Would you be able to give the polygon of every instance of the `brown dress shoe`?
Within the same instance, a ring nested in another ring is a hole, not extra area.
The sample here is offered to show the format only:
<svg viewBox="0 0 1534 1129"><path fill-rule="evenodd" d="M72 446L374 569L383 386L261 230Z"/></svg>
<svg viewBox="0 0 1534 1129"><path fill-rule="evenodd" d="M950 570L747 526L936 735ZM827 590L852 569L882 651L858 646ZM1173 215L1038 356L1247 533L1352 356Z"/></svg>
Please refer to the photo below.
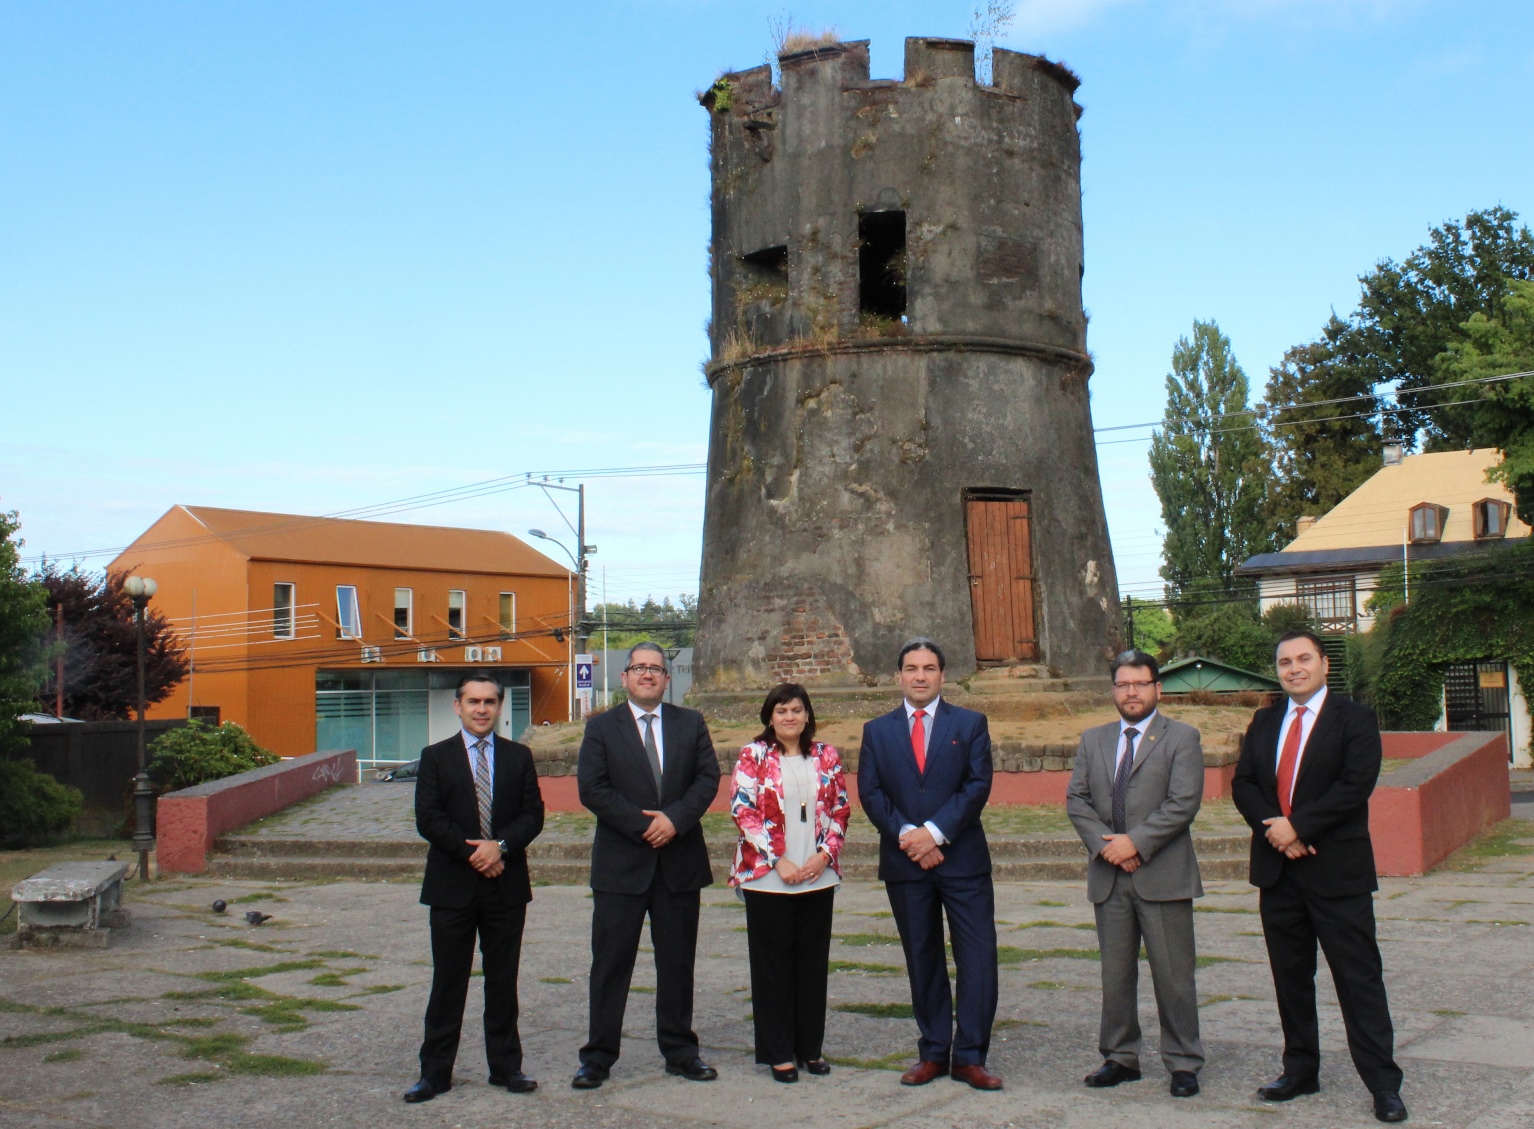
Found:
<svg viewBox="0 0 1534 1129"><path fill-rule="evenodd" d="M983 1063L974 1065L954 1066L950 1074L954 1081L966 1083L977 1090L996 1091L1003 1089L1003 1080L997 1075L989 1071Z"/></svg>
<svg viewBox="0 0 1534 1129"><path fill-rule="evenodd" d="M947 1064L926 1060L921 1060L902 1075L900 1080L903 1085L912 1086L924 1085L950 1072Z"/></svg>

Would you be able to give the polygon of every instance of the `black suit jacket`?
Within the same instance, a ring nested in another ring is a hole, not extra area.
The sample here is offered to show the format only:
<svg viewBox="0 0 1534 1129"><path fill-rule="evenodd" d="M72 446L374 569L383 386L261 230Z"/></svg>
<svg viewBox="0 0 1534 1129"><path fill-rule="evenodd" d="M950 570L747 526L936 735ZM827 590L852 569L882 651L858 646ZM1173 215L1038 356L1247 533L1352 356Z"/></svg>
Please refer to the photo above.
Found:
<svg viewBox="0 0 1534 1129"><path fill-rule="evenodd" d="M1293 792L1290 821L1302 843L1315 848L1317 854L1290 861L1265 841L1263 819L1281 816L1277 788L1278 739L1288 700L1257 711L1247 731L1231 788L1235 805L1253 829L1249 881L1262 889L1275 885L1287 866L1310 891L1323 896L1342 896L1371 892L1378 887L1369 829L1369 799L1380 772L1382 753L1380 733L1374 711L1329 691L1305 746Z"/></svg>
<svg viewBox="0 0 1534 1129"><path fill-rule="evenodd" d="M468 861L474 850L465 840L481 838L475 782L461 732L422 751L416 786L415 810L418 833L430 843L420 898L422 904L447 908L464 908L471 902L479 875ZM531 752L527 746L495 736L492 806L492 838L505 840L508 848L500 881L506 901L524 905L532 897L525 849L543 830L544 806Z"/></svg>
<svg viewBox="0 0 1534 1129"><path fill-rule="evenodd" d="M720 767L704 718L696 711L667 704L661 705L663 794L657 796L651 767L629 704L622 703L589 719L579 753L577 774L580 802L598 817L592 853L590 884L595 891L636 894L648 892L658 868L669 890L675 893L698 890L714 882L700 820L718 794ZM662 811L672 822L677 832L672 841L658 851L642 839L652 821L643 809Z"/></svg>

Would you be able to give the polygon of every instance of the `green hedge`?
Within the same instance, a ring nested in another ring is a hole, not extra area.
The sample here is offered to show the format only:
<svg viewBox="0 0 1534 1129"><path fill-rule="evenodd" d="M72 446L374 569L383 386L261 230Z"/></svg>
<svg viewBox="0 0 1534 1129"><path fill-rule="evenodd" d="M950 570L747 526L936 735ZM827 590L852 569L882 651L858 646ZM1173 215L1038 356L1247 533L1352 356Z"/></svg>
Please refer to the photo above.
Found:
<svg viewBox="0 0 1534 1129"><path fill-rule="evenodd" d="M230 721L214 727L199 719L193 719L186 726L166 732L152 743L149 750L153 758L146 771L160 791L174 791L276 763L280 758L257 744L242 727Z"/></svg>
<svg viewBox="0 0 1534 1129"><path fill-rule="evenodd" d="M49 775L37 771L29 760L0 761L0 846L15 848L30 846L67 831L82 809L83 799L79 790L62 784Z"/></svg>

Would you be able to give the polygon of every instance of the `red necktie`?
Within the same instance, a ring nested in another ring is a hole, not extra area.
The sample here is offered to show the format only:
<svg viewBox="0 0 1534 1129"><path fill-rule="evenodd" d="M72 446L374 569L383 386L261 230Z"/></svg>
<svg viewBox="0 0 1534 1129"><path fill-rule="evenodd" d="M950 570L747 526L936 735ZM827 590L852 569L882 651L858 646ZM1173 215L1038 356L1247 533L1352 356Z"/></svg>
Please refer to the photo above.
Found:
<svg viewBox="0 0 1534 1129"><path fill-rule="evenodd" d="M1277 771L1277 783L1279 804L1283 816L1287 818L1290 814L1292 806L1291 799L1297 762L1299 758L1303 725L1303 717L1307 708L1299 705L1295 711L1282 751Z"/></svg>
<svg viewBox="0 0 1534 1129"><path fill-rule="evenodd" d="M924 710L919 709L913 712L913 723L911 733L913 751L919 772L924 773L926 760L924 718L925 714Z"/></svg>

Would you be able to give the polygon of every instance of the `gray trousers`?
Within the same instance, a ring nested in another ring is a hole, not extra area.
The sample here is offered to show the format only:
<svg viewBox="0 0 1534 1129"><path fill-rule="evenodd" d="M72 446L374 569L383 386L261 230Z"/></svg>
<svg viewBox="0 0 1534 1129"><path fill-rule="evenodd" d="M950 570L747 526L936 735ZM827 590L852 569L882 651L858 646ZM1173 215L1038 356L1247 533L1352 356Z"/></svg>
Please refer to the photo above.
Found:
<svg viewBox="0 0 1534 1129"><path fill-rule="evenodd" d="M1095 906L1101 961L1103 999L1099 1049L1104 1059L1138 1070L1142 1039L1138 1013L1139 950L1143 942L1150 965L1159 1016L1161 1058L1167 1070L1199 1071L1206 1059L1201 1040L1195 979L1196 961L1192 900L1146 901L1134 893L1132 878L1121 871L1107 900Z"/></svg>

